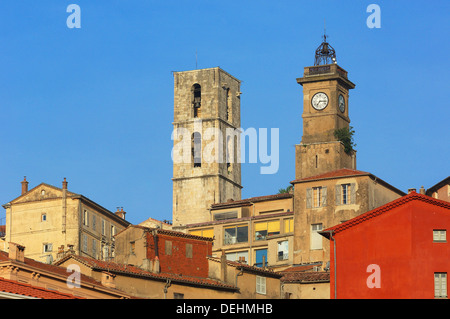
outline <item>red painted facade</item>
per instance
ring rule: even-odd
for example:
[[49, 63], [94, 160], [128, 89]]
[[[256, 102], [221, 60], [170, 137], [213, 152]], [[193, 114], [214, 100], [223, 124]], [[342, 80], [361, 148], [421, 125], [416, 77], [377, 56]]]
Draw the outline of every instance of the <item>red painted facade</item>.
[[[212, 255], [212, 239], [170, 231], [158, 230], [156, 238], [151, 232], [147, 233], [147, 258], [154, 260], [157, 253], [160, 264], [160, 272], [192, 276], [195, 277], [208, 278], [208, 261], [206, 257]], [[157, 251], [155, 248], [155, 239], [157, 244]]]
[[[354, 299], [374, 299], [378, 298], [391, 299], [411, 299], [415, 298], [428, 299], [435, 298], [435, 273], [445, 273], [447, 280], [450, 273], [450, 240], [448, 231], [450, 230], [450, 203], [413, 192], [405, 196], [346, 222], [327, 229], [322, 234], [330, 239], [329, 232], [333, 232], [330, 243], [330, 297], [341, 299], [349, 298]], [[446, 240], [437, 242], [433, 239], [433, 230], [445, 230], [447, 234]], [[334, 255], [334, 244], [336, 248], [336, 265]]]

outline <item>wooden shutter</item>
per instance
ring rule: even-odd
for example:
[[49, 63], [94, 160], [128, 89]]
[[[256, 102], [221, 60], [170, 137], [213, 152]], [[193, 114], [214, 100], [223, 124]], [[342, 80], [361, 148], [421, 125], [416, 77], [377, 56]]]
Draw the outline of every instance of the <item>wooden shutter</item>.
[[322, 187], [322, 201], [321, 206], [323, 207], [327, 205], [327, 187]]
[[312, 188], [307, 188], [306, 193], [306, 208], [312, 208]]
[[356, 202], [356, 187], [355, 183], [351, 183], [350, 186], [351, 190], [350, 191], [351, 193], [350, 198], [350, 202], [351, 204], [355, 204]]
[[336, 205], [340, 205], [341, 203], [341, 188], [342, 186], [340, 185], [336, 185], [335, 188], [335, 203]]

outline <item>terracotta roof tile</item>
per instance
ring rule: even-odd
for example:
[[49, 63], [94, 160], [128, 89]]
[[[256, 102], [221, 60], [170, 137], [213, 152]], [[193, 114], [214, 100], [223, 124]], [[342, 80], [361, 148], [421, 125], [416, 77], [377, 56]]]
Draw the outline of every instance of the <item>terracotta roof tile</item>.
[[[36, 268], [40, 270], [67, 277], [68, 273], [66, 268], [55, 265], [43, 263], [26, 257], [24, 259], [24, 264], [28, 266]], [[80, 279], [82, 283], [83, 282], [92, 284], [101, 285], [100, 282], [90, 277], [85, 275], [81, 275]], [[0, 251], [0, 263], [6, 261], [10, 261], [8, 253], [4, 251]]]
[[[229, 265], [235, 267], [241, 267], [245, 270], [249, 272], [253, 272], [268, 275], [266, 276], [276, 277], [280, 277], [283, 275], [281, 274], [273, 271], [272, 269], [268, 268], [264, 268], [253, 266], [243, 263], [227, 260], [227, 265]], [[210, 260], [217, 262], [221, 262], [220, 258], [214, 257], [206, 257]]]
[[300, 182], [317, 180], [326, 179], [336, 178], [350, 176], [356, 176], [373, 175], [370, 173], [366, 172], [357, 170], [349, 169], [343, 168], [345, 169], [341, 169], [309, 177], [300, 179], [297, 179], [293, 181], [290, 182], [292, 183], [296, 183]]
[[292, 282], [301, 283], [325, 282], [330, 282], [330, 273], [328, 272], [323, 272], [305, 271], [307, 272], [301, 271], [303, 272], [287, 272], [283, 273], [283, 277], [281, 279], [282, 282], [289, 282], [294, 283]]
[[169, 273], [155, 273], [144, 270], [136, 266], [123, 264], [107, 261], [103, 261], [83, 256], [70, 255], [57, 262], [60, 263], [70, 258], [74, 259], [93, 269], [104, 270], [113, 273], [120, 273], [131, 276], [138, 276], [158, 280], [164, 280], [169, 279], [175, 282], [204, 286], [235, 290], [236, 287], [222, 283], [218, 281], [206, 278], [195, 277]]
[[0, 278], [0, 291], [13, 294], [42, 299], [85, 299], [80, 297], [76, 297], [70, 294], [55, 291], [46, 289], [41, 287], [32, 286], [32, 285], [2, 278]]

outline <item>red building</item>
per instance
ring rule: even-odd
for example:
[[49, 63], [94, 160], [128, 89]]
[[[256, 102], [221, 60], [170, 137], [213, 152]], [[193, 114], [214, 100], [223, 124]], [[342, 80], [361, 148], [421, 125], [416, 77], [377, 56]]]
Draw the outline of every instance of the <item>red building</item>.
[[349, 298], [354, 299], [416, 299], [447, 298], [448, 294], [447, 282], [450, 271], [450, 244], [447, 238], [447, 232], [450, 228], [450, 203], [424, 195], [413, 192], [387, 204], [340, 224], [322, 231], [321, 234], [330, 240], [330, 297], [341, 299]]
[[157, 273], [161, 273], [181, 275], [187, 275], [196, 277], [207, 278], [209, 269], [207, 257], [212, 255], [213, 238], [209, 238], [186, 234], [181, 232], [156, 228], [150, 228], [138, 225], [130, 225], [115, 236], [116, 253], [114, 261], [121, 264], [134, 265], [143, 269]]
[[153, 260], [157, 257], [159, 260], [161, 273], [165, 273], [180, 274], [206, 278], [208, 277], [208, 261], [206, 257], [212, 255], [212, 245], [213, 239], [191, 235], [175, 231], [159, 229], [156, 229], [151, 232], [147, 232], [147, 258]]

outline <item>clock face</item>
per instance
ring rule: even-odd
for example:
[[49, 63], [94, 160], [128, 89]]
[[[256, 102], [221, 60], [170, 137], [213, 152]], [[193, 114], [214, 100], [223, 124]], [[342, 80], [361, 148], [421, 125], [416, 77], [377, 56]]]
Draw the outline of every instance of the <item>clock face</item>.
[[345, 100], [343, 96], [344, 95], [339, 95], [339, 101], [338, 99], [339, 107], [340, 110], [343, 114], [345, 110]]
[[312, 98], [311, 103], [313, 107], [317, 110], [322, 110], [326, 108], [328, 104], [329, 100], [327, 95], [326, 94], [322, 92], [317, 92]]

